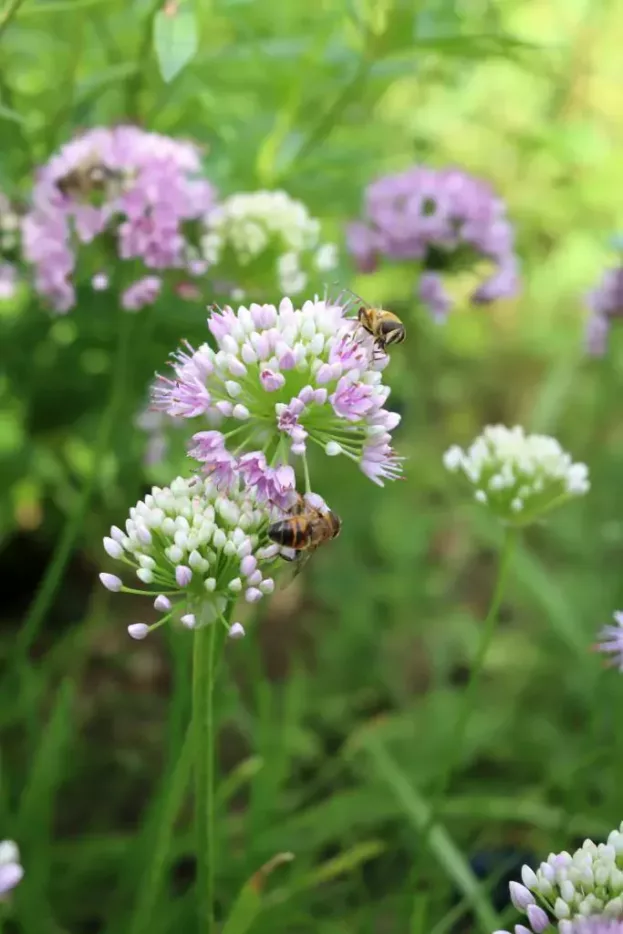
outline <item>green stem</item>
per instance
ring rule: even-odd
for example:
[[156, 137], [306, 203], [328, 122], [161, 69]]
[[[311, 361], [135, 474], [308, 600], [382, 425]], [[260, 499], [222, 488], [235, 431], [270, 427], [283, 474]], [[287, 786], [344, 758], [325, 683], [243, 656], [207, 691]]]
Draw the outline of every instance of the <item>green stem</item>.
[[133, 315], [123, 312], [118, 335], [118, 343], [112, 368], [112, 377], [109, 401], [101, 419], [93, 451], [92, 467], [84, 482], [74, 509], [63, 530], [53, 555], [30, 606], [26, 619], [19, 632], [15, 646], [16, 653], [25, 659], [57, 592], [77, 538], [82, 529], [87, 511], [99, 476], [99, 467], [109, 446], [120, 408], [125, 396], [126, 375]]
[[440, 808], [456, 767], [460, 760], [469, 719], [472, 712], [477, 687], [484, 668], [485, 661], [494, 636], [512, 557], [517, 539], [518, 531], [511, 527], [507, 527], [499, 561], [496, 583], [487, 614], [482, 627], [481, 635], [475, 658], [471, 666], [469, 680], [460, 707], [460, 711], [449, 747], [449, 753], [431, 807], [430, 817], [424, 830], [424, 840], [439, 817]]
[[[218, 660], [227, 629], [215, 621], [205, 624], [200, 609], [198, 614], [198, 627], [194, 635], [192, 696], [195, 774], [195, 809], [197, 864], [197, 886], [198, 934], [215, 934], [214, 906], [214, 881], [217, 852], [215, 829], [215, 754], [216, 732], [213, 699]], [[231, 607], [228, 607], [227, 620], [229, 624]]]
[[9, 0], [9, 2], [5, 9], [0, 14], [0, 37], [4, 33], [13, 18], [24, 1], [25, 0]]

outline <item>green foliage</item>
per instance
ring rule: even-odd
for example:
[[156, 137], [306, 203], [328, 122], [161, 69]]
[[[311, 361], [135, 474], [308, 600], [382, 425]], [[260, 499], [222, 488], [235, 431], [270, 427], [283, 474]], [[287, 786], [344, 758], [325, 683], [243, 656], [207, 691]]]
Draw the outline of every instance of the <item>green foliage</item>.
[[[490, 179], [510, 205], [524, 266], [524, 294], [500, 307], [473, 309], [462, 302], [444, 328], [434, 327], [412, 298], [414, 272], [401, 266], [356, 278], [344, 257], [335, 279], [402, 314], [409, 334], [388, 369], [392, 404], [404, 415], [395, 443], [406, 458], [406, 480], [379, 490], [340, 459], [312, 464], [314, 485], [342, 515], [344, 532], [288, 589], [275, 595], [261, 618], [244, 618], [248, 639], [227, 646], [215, 701], [221, 728], [219, 750], [217, 912], [223, 934], [315, 934], [487, 930], [512, 924], [501, 879], [513, 860], [571, 846], [585, 834], [600, 840], [619, 821], [623, 736], [616, 720], [623, 682], [588, 652], [598, 628], [623, 601], [620, 567], [623, 544], [621, 396], [623, 373], [621, 335], [614, 334], [607, 360], [589, 362], [582, 353], [582, 296], [609, 259], [608, 238], [623, 222], [618, 192], [621, 138], [618, 63], [622, 27], [616, 4], [370, 0], [180, 2], [174, 18], [151, 0], [6, 0], [0, 14], [0, 188], [26, 201], [34, 167], [80, 128], [132, 120], [151, 130], [195, 139], [205, 146], [205, 172], [223, 194], [279, 186], [301, 199], [343, 249], [343, 225], [360, 210], [364, 186], [375, 176], [419, 161], [457, 163]], [[101, 592], [96, 572], [106, 565], [100, 538], [152, 484], [187, 470], [183, 433], [172, 433], [164, 462], [145, 465], [146, 434], [135, 426], [152, 376], [183, 337], [196, 344], [205, 336], [205, 307], [170, 294], [130, 320], [129, 357], [114, 420], [102, 428], [121, 327], [128, 322], [109, 294], [82, 286], [77, 307], [66, 318], [54, 318], [26, 285], [0, 308], [0, 537], [3, 569], [0, 836], [18, 840], [26, 874], [5, 914], [8, 934], [194, 934], [194, 835], [186, 736], [190, 706], [190, 644], [183, 631], [129, 644], [125, 628], [136, 616], [151, 621], [153, 608]], [[459, 763], [442, 807], [443, 825], [426, 839], [423, 830], [443, 769], [493, 585], [498, 532], [440, 466], [450, 443], [465, 443], [494, 420], [552, 434], [591, 469], [592, 493], [526, 533], [513, 560], [500, 626], [487, 661]], [[28, 604], [68, 520], [78, 524], [78, 547], [51, 610], [23, 628]], [[92, 488], [90, 507], [78, 513], [85, 482]], [[494, 861], [480, 872], [483, 853]]]

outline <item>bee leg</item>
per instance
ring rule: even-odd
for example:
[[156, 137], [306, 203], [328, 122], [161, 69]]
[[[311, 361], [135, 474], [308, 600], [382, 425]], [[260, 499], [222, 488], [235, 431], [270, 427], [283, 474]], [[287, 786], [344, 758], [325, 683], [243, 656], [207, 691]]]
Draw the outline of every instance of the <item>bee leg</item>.
[[290, 562], [294, 562], [300, 557], [300, 553], [295, 549], [284, 546], [280, 549], [280, 557], [284, 560]]

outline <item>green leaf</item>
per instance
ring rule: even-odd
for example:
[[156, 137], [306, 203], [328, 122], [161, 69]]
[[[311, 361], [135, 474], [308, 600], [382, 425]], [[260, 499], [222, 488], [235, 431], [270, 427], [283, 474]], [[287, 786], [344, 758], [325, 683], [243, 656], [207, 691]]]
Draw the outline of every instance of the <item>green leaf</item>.
[[244, 885], [224, 926], [222, 934], [246, 934], [262, 909], [264, 887], [267, 877], [274, 869], [283, 864], [290, 861], [295, 857], [290, 853], [280, 853], [260, 868]]
[[439, 823], [429, 828], [431, 809], [419, 791], [409, 780], [376, 737], [371, 730], [362, 731], [359, 742], [371, 758], [379, 775], [393, 792], [406, 817], [419, 835], [425, 832], [425, 841], [435, 857], [457, 888], [469, 901], [483, 929], [491, 931], [499, 929], [500, 925], [496, 914], [463, 853], [445, 829]]
[[198, 33], [196, 20], [194, 12], [189, 9], [177, 9], [169, 10], [165, 8], [157, 13], [154, 18], [154, 48], [162, 78], [167, 83], [171, 82], [195, 56], [198, 48]]

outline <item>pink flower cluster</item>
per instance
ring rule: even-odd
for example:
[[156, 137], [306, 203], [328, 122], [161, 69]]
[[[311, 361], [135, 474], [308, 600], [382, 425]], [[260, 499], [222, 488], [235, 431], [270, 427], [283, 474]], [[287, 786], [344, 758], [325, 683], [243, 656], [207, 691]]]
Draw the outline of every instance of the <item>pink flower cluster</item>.
[[[146, 271], [126, 287], [121, 297], [122, 306], [132, 312], [154, 302], [161, 288], [161, 272], [169, 268], [182, 269], [192, 275], [204, 273], [206, 266], [188, 235], [187, 224], [201, 219], [213, 205], [215, 193], [209, 182], [200, 177], [201, 167], [199, 150], [192, 143], [173, 139], [131, 126], [120, 126], [112, 129], [96, 127], [65, 145], [40, 171], [33, 191], [31, 208], [23, 222], [23, 241], [25, 257], [35, 266], [35, 287], [59, 313], [68, 312], [75, 303], [75, 281], [81, 246], [90, 244], [105, 233], [110, 237], [99, 256], [102, 267], [113, 266], [119, 260], [140, 262]], [[90, 177], [97, 177], [100, 184], [89, 188]], [[115, 254], [106, 256], [104, 250], [111, 244]], [[97, 277], [100, 287], [106, 280], [101, 271]]]
[[216, 350], [206, 344], [195, 350], [188, 345], [173, 355], [171, 376], [160, 376], [153, 390], [153, 407], [175, 418], [204, 419], [208, 426], [193, 435], [190, 453], [219, 484], [232, 484], [238, 474], [264, 498], [282, 506], [295, 488], [295, 474], [289, 456], [302, 459], [306, 472], [309, 444], [314, 444], [331, 457], [342, 454], [354, 460], [377, 485], [401, 475], [401, 460], [391, 447], [391, 433], [401, 418], [384, 407], [391, 390], [382, 383], [382, 371], [389, 358], [375, 354], [372, 339], [347, 312], [350, 308], [318, 300], [305, 302], [299, 310], [285, 297], [278, 306], [257, 304], [214, 311], [207, 322], [216, 344]]

